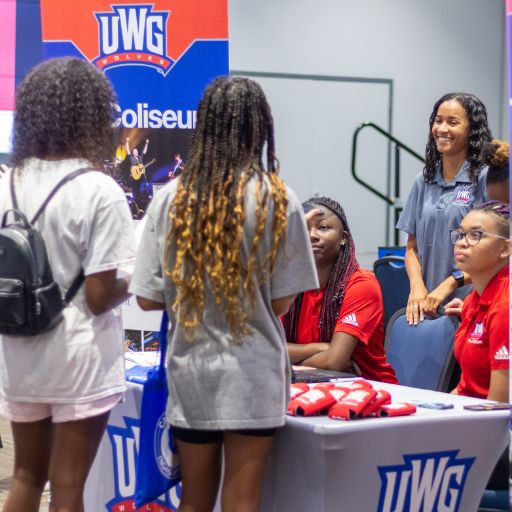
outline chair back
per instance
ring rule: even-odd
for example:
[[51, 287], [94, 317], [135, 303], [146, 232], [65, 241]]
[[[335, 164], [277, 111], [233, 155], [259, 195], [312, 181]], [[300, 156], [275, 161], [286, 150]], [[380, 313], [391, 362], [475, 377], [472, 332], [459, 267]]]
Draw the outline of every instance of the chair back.
[[378, 280], [381, 288], [383, 298], [385, 318], [386, 325], [394, 313], [407, 305], [410, 287], [409, 281], [405, 267], [405, 258], [401, 256], [390, 255], [379, 259], [374, 262], [374, 273]]
[[430, 390], [448, 392], [451, 378], [456, 366], [453, 350], [455, 335], [459, 322], [457, 318], [452, 315], [443, 315], [436, 318], [427, 318], [415, 326], [410, 326], [405, 317], [405, 307], [395, 313], [389, 321], [386, 332], [385, 347], [387, 360], [393, 367], [400, 384], [413, 387]]

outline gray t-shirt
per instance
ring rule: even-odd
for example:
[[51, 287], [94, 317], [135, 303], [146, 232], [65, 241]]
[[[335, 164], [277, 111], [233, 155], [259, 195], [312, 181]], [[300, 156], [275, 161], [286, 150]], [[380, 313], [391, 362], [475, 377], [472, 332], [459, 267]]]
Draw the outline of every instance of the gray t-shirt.
[[[212, 430], [271, 428], [283, 425], [289, 397], [290, 370], [285, 337], [281, 322], [272, 311], [271, 300], [287, 296], [318, 287], [316, 268], [301, 206], [294, 193], [288, 189], [288, 221], [285, 247], [279, 250], [273, 275], [258, 290], [254, 313], [250, 320], [251, 333], [239, 344], [233, 343], [227, 335], [225, 321], [222, 314], [212, 301], [206, 288], [205, 309], [196, 340], [192, 343], [185, 340], [181, 325], [176, 323], [171, 307], [176, 297], [175, 287], [163, 271], [167, 233], [170, 227], [168, 211], [176, 192], [179, 180], [173, 180], [156, 194], [147, 212], [147, 220], [130, 288], [131, 292], [139, 296], [165, 303], [172, 326], [168, 334], [167, 372], [169, 392], [166, 417], [169, 423], [177, 427]], [[254, 230], [256, 201], [255, 196], [255, 180], [250, 180], [246, 192], [243, 254], [247, 255]], [[270, 204], [267, 224], [260, 245], [261, 254], [266, 254], [272, 242], [272, 204]]]
[[[454, 248], [448, 232], [452, 229], [458, 229], [461, 221], [473, 206], [486, 200], [486, 192], [485, 181], [487, 168], [481, 170], [476, 184], [471, 182], [468, 173], [468, 164], [466, 161], [458, 171], [454, 180], [447, 184], [444, 178], [440, 166], [436, 169], [436, 174], [432, 183], [426, 183], [422, 173], [418, 174], [404, 209], [401, 214], [396, 227], [405, 232], [416, 236], [419, 260], [422, 268], [422, 278], [429, 293], [433, 290], [457, 268], [454, 259]], [[464, 298], [473, 288], [469, 285], [457, 289], [453, 295], [446, 300], [455, 297]]]

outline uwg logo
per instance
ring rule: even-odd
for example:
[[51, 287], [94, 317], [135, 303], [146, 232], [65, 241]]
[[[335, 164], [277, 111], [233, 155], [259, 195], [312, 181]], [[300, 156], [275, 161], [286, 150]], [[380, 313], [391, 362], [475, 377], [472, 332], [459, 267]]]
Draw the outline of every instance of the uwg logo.
[[139, 449], [140, 420], [124, 417], [126, 428], [108, 425], [107, 430], [112, 449], [113, 461], [115, 497], [105, 505], [109, 512], [130, 512], [134, 511], [167, 512], [175, 512], [179, 506], [181, 491], [181, 485], [175, 486], [167, 493], [156, 500], [136, 510], [134, 497], [135, 491], [136, 465]]
[[404, 455], [405, 464], [394, 466], [383, 466], [378, 468], [381, 480], [381, 488], [377, 512], [458, 512], [466, 478], [475, 458], [457, 459], [458, 450], [449, 451], [419, 454]]
[[167, 54], [167, 20], [170, 12], [152, 10], [153, 5], [145, 5], [112, 5], [112, 12], [94, 13], [98, 23], [99, 35], [99, 57], [92, 61], [103, 70], [122, 65], [143, 65], [153, 67], [166, 76], [173, 62]]

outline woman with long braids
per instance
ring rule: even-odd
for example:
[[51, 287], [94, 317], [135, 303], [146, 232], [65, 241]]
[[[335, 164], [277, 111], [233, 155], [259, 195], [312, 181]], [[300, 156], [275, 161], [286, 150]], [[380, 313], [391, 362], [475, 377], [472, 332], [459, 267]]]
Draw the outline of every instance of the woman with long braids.
[[423, 320], [425, 314], [437, 315], [438, 307], [454, 297], [464, 298], [471, 290], [469, 276], [456, 268], [448, 232], [457, 227], [464, 216], [474, 204], [484, 201], [486, 190], [486, 172], [483, 168], [481, 153], [483, 146], [492, 139], [487, 120], [487, 113], [484, 104], [474, 95], [463, 93], [448, 93], [440, 98], [435, 104], [429, 120], [430, 131], [426, 148], [426, 161], [424, 169], [417, 177], [396, 227], [408, 234], [405, 258], [405, 263], [410, 283], [410, 292], [407, 305], [406, 317], [409, 323], [414, 325]]
[[310, 238], [316, 265], [320, 288], [300, 293], [283, 319], [288, 343], [288, 352], [292, 363], [338, 371], [346, 370], [353, 362], [365, 378], [392, 383], [397, 383], [393, 368], [386, 361], [384, 349], [384, 310], [380, 286], [372, 272], [360, 268], [355, 256], [355, 247], [343, 208], [334, 200], [324, 197], [309, 199], [305, 204], [305, 209], [314, 208], [307, 213]]
[[131, 287], [142, 309], [167, 309], [172, 325], [168, 338], [168, 373], [169, 397], [166, 416], [173, 429], [181, 460], [183, 490], [180, 511], [208, 511], [213, 509], [220, 481], [221, 453], [224, 449], [224, 470], [221, 501], [223, 511], [257, 511], [263, 474], [274, 432], [284, 424], [290, 374], [284, 334], [279, 320], [299, 292], [318, 286], [302, 208], [294, 195], [278, 176], [278, 164], [275, 156], [273, 124], [270, 108], [260, 87], [249, 79], [221, 77], [215, 80], [206, 90], [198, 108], [196, 129], [189, 152], [189, 160], [180, 177], [168, 183], [154, 198], [150, 206]]

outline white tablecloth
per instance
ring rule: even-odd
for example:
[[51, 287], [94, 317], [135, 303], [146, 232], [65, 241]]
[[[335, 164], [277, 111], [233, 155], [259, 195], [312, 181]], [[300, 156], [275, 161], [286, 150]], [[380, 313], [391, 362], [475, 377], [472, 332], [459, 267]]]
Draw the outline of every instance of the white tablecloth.
[[[453, 402], [454, 409], [441, 411], [419, 408], [415, 415], [395, 418], [375, 418], [345, 422], [331, 420], [326, 417], [302, 418], [288, 418], [287, 424], [276, 436], [266, 472], [261, 507], [261, 512], [404, 512], [408, 510], [468, 512], [476, 511], [486, 483], [497, 460], [508, 443], [508, 411], [469, 412], [461, 407], [479, 400], [374, 382], [375, 387], [390, 390], [393, 401], [418, 400]], [[138, 439], [138, 423], [142, 386], [129, 383], [127, 399], [113, 410], [108, 427], [86, 485], [85, 498], [85, 512], [126, 512], [135, 510], [133, 500]], [[164, 499], [142, 510], [164, 512], [176, 510], [179, 502], [179, 489], [173, 489]]]

